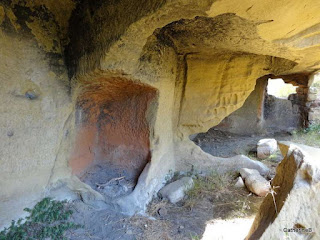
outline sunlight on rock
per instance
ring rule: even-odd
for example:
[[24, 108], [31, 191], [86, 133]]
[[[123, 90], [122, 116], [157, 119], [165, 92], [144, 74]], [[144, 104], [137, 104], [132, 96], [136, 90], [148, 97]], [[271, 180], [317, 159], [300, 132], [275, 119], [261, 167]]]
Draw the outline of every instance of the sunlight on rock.
[[243, 240], [246, 236], [248, 233], [253, 222], [254, 218], [235, 218], [237, 219], [221, 220], [212, 220], [208, 222], [207, 223], [203, 236], [202, 240]]

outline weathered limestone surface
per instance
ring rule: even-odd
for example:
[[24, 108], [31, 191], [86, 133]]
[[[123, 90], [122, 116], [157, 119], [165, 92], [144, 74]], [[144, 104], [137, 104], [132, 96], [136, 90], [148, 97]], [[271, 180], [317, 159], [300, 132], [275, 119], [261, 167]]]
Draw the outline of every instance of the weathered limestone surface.
[[[285, 238], [288, 234], [291, 239], [318, 239], [320, 235], [318, 227], [320, 223], [319, 213], [320, 205], [319, 191], [320, 189], [320, 166], [319, 162], [320, 150], [315, 148], [295, 144], [288, 142], [280, 142], [279, 146], [282, 152], [285, 157], [277, 168], [275, 177], [272, 181], [272, 187], [275, 192], [273, 195], [269, 194], [264, 200], [257, 215], [249, 233], [246, 239], [280, 239]], [[289, 232], [292, 228], [298, 228], [311, 229], [311, 232], [305, 233], [285, 232], [286, 228]]]
[[[72, 111], [71, 99], [68, 93], [68, 87], [65, 82], [67, 78], [66, 68], [62, 65], [59, 72], [50, 65], [50, 59], [35, 46], [35, 42], [11, 37], [0, 31], [0, 102], [0, 140], [1, 144], [0, 153], [0, 190], [0, 226], [9, 222], [20, 215], [24, 207], [40, 197], [50, 181], [62, 141], [67, 137], [68, 133], [66, 127], [68, 118]], [[64, 162], [68, 156], [63, 154]], [[67, 163], [63, 163], [66, 170]], [[31, 98], [28, 92], [33, 94]]]
[[[319, 58], [320, 4], [310, 0], [262, 1], [258, 4], [252, 0], [198, 1], [194, 0], [160, 1], [154, 0], [88, 1], [0, 1], [0, 63], [1, 101], [0, 108], [1, 144], [0, 195], [1, 203], [0, 226], [4, 225], [13, 218], [17, 218], [23, 208], [41, 197], [43, 190], [53, 187], [61, 181], [72, 182], [68, 186], [76, 192], [81, 185], [72, 173], [69, 163], [81, 130], [76, 125], [78, 107], [77, 102], [82, 87], [106, 76], [109, 80], [121, 78], [138, 83], [153, 89], [156, 93], [153, 101], [146, 109], [145, 126], [149, 127], [149, 144], [150, 160], [143, 172], [133, 193], [114, 203], [124, 211], [131, 214], [145, 209], [147, 203], [163, 184], [165, 176], [170, 170], [189, 170], [194, 166], [207, 169], [236, 170], [239, 166], [234, 164], [236, 159], [222, 159], [207, 155], [197, 148], [187, 137], [191, 134], [207, 131], [241, 106], [254, 88], [257, 79], [266, 75], [283, 76], [307, 76], [320, 68]], [[91, 157], [90, 147], [84, 144], [85, 156]], [[124, 87], [114, 90], [127, 95], [129, 91]], [[247, 159], [237, 157], [238, 162], [253, 164]], [[255, 163], [256, 168], [264, 168]], [[86, 186], [81, 186], [86, 191]]]

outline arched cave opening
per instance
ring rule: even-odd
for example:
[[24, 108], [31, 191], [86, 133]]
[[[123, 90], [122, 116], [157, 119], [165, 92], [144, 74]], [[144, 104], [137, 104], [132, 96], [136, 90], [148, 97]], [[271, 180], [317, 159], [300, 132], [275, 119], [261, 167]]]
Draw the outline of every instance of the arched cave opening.
[[101, 193], [107, 198], [114, 199], [129, 194], [133, 189], [140, 174], [145, 166], [151, 160], [151, 155], [149, 145], [150, 121], [148, 121], [148, 110], [152, 103], [156, 95], [156, 90], [151, 87], [119, 77], [106, 78], [102, 77], [88, 83], [84, 83], [77, 98], [76, 111], [76, 133], [75, 146], [69, 162], [73, 174], [77, 175], [82, 181]]
[[274, 79], [270, 78], [268, 80], [267, 91], [268, 95], [272, 95], [275, 97], [283, 99], [288, 99], [290, 95], [291, 94], [295, 94], [296, 92], [297, 86], [293, 86], [293, 85], [289, 83], [285, 83], [283, 79], [279, 78]]
[[262, 138], [276, 138], [280, 140], [286, 140], [290, 139], [292, 134], [304, 127], [307, 120], [306, 107], [308, 88], [308, 81], [302, 82], [295, 81], [295, 77], [285, 76], [285, 81], [281, 78], [267, 75], [257, 79], [256, 86], [244, 103], [242, 107], [232, 113], [223, 119], [218, 125], [211, 128], [206, 132], [193, 135], [189, 137], [206, 152], [214, 156], [223, 157], [231, 157], [241, 154], [247, 155], [255, 151], [257, 142]]

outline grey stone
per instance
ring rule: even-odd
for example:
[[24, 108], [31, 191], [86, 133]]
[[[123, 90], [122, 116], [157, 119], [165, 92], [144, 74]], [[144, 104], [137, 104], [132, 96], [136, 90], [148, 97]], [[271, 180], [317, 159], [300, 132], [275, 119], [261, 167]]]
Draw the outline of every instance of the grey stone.
[[7, 133], [8, 138], [9, 137], [12, 137], [14, 134], [15, 133], [11, 130], [10, 129]]
[[39, 93], [38, 95], [34, 90], [29, 90], [25, 93], [25, 97], [31, 100], [34, 100], [38, 98], [39, 97]]
[[240, 177], [238, 177], [236, 182], [234, 186], [238, 188], [241, 188], [245, 186], [243, 179]]
[[158, 212], [159, 216], [163, 216], [167, 215], [167, 209], [165, 207], [161, 207], [157, 212]]
[[260, 159], [265, 159], [269, 157], [270, 155], [274, 154], [277, 150], [277, 141], [274, 139], [261, 139], [257, 144], [257, 157]]
[[192, 178], [190, 177], [184, 177], [167, 185], [160, 190], [159, 195], [163, 198], [167, 198], [172, 203], [176, 203], [180, 201], [184, 198], [185, 194], [185, 192], [193, 187], [194, 183]]
[[244, 168], [240, 170], [241, 177], [244, 179], [244, 182], [246, 186], [250, 191], [259, 196], [265, 197], [270, 191], [270, 185], [269, 181], [268, 181], [262, 177], [258, 171], [254, 169], [252, 169]]

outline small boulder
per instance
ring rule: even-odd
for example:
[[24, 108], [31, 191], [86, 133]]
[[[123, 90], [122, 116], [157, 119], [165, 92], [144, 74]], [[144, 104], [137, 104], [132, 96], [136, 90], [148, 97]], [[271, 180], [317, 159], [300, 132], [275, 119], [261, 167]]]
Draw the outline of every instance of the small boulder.
[[270, 190], [270, 183], [264, 178], [263, 178], [257, 170], [253, 169], [242, 168], [240, 171], [240, 174], [243, 179], [246, 186], [249, 190], [259, 196], [265, 197], [269, 192]]
[[277, 141], [274, 139], [261, 139], [257, 144], [257, 157], [260, 159], [265, 159], [269, 157], [270, 155], [274, 154], [277, 150]]
[[163, 198], [167, 198], [172, 203], [176, 203], [180, 201], [184, 198], [185, 194], [185, 192], [192, 188], [194, 184], [193, 179], [190, 177], [184, 177], [180, 179], [169, 184], [164, 187], [159, 191], [159, 195]]
[[238, 188], [241, 188], [245, 186], [245, 185], [242, 178], [240, 177], [238, 177], [236, 182], [234, 186]]

